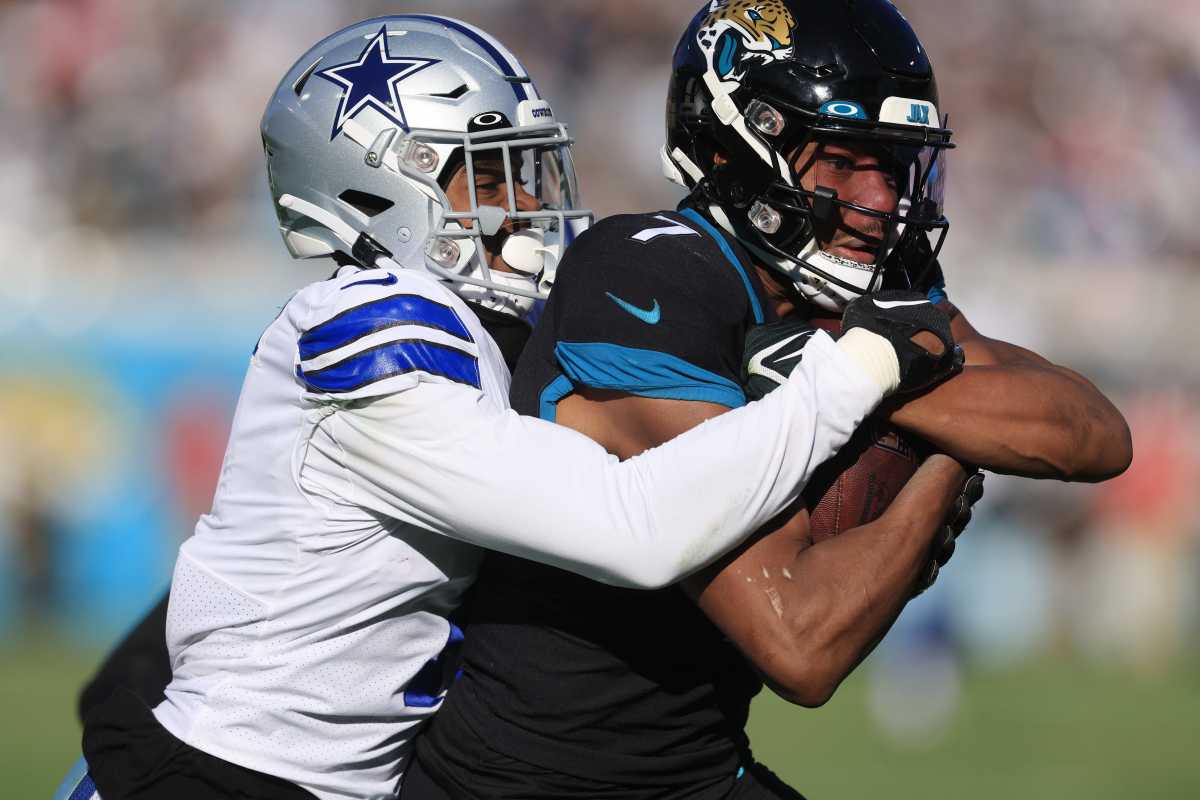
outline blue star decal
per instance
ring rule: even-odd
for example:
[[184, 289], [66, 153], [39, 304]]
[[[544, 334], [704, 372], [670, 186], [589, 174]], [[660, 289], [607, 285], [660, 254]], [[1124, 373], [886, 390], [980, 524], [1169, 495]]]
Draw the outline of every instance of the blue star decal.
[[407, 132], [408, 127], [397, 92], [397, 84], [440, 60], [412, 57], [392, 57], [388, 49], [386, 25], [372, 39], [356, 61], [334, 66], [315, 74], [342, 87], [343, 91], [331, 134], [331, 140], [339, 134], [346, 121], [352, 118], [364, 108], [370, 106], [398, 124]]

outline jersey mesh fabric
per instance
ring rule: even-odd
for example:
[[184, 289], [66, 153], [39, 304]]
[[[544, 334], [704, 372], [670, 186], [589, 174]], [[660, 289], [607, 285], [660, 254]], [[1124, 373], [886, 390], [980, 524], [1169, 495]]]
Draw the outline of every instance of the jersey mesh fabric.
[[[649, 593], [616, 589], [527, 561], [489, 554], [481, 571], [467, 618], [463, 672], [438, 717], [418, 741], [418, 756], [425, 770], [463, 797], [559, 798], [583, 790], [588, 796], [634, 798], [721, 797], [729, 790], [748, 749], [743, 730], [750, 700], [761, 686], [740, 654], [677, 587]], [[512, 399], [515, 410], [553, 417], [553, 401], [575, 386], [618, 376], [602, 386], [645, 396], [711, 399], [733, 406], [745, 401], [726, 387], [737, 384], [744, 336], [756, 321], [744, 274], [763, 309], [762, 289], [753, 270], [741, 274], [717, 241], [682, 215], [667, 213], [609, 218], [585, 233], [564, 258], [553, 294], [514, 375]], [[680, 369], [662, 370], [667, 363], [689, 365], [692, 389], [713, 389], [709, 397], [663, 394], [664, 387], [679, 386]], [[565, 344], [573, 352], [599, 352], [580, 365], [562, 357]]]
[[213, 507], [181, 548], [172, 587], [166, 632], [175, 674], [154, 717], [176, 738], [214, 757], [294, 783], [320, 798], [385, 797], [396, 793], [416, 728], [435, 711], [444, 686], [415, 686], [414, 681], [452, 638], [448, 615], [474, 577], [480, 555], [476, 548], [379, 514], [346, 499], [344, 468], [332, 457], [307, 445], [317, 424], [346, 404], [409, 391], [425, 382], [459, 386], [500, 410], [506, 406], [508, 374], [498, 351], [467, 307], [438, 283], [416, 273], [347, 268], [298, 292], [262, 336], [246, 374]]

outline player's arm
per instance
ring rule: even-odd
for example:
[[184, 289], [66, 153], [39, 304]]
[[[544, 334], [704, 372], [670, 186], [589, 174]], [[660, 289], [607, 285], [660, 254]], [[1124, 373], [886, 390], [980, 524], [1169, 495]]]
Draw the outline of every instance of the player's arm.
[[477, 392], [457, 384], [426, 383], [388, 396], [327, 408], [305, 446], [321, 453], [325, 465], [338, 465], [336, 474], [299, 475], [330, 503], [351, 502], [454, 538], [567, 569], [608, 583], [645, 588], [665, 586], [719, 557], [796, 499], [812, 471], [844, 444], [884, 393], [851, 358], [824, 335], [807, 345], [804, 362], [779, 391], [623, 463], [587, 437], [562, 426], [508, 412], [490, 413]]
[[[775, 691], [792, 702], [812, 707], [823, 703], [889, 627], [911, 594], [929, 559], [931, 543], [966, 475], [956, 462], [942, 455], [928, 459], [885, 513], [875, 521], [809, 547], [809, 521], [806, 509], [785, 512], [766, 526], [750, 543], [711, 567], [685, 580], [684, 587], [706, 613], [754, 664]], [[585, 432], [621, 458], [630, 458], [727, 410], [712, 404], [641, 397], [586, 388], [559, 404], [558, 422]]]
[[791, 702], [810, 707], [821, 706], [891, 627], [928, 567], [931, 546], [965, 477], [964, 469], [951, 458], [936, 453], [926, 460], [880, 518], [809, 546], [809, 519], [806, 509], [772, 527], [721, 562], [685, 580], [683, 585], [700, 607], [753, 664], [773, 691]]
[[1133, 456], [1130, 429], [1119, 411], [1093, 384], [1073, 370], [1054, 364], [1025, 348], [981, 335], [960, 311], [944, 300], [942, 305], [951, 315], [955, 340], [963, 349], [967, 360], [962, 372], [926, 393], [899, 405], [891, 414], [891, 422], [931, 442], [938, 449], [989, 470], [1029, 477], [1101, 482], [1126, 470]]

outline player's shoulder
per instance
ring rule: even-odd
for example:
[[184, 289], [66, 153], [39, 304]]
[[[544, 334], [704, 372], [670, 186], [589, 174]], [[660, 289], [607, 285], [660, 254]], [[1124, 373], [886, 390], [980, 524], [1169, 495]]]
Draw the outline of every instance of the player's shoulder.
[[691, 251], [713, 245], [711, 232], [681, 212], [662, 210], [648, 212], [617, 214], [599, 220], [580, 236], [572, 249], [622, 249], [637, 252], [650, 252], [685, 249]]
[[567, 251], [558, 280], [603, 280], [623, 275], [641, 278], [660, 278], [673, 281], [683, 276], [689, 281], [717, 288], [738, 281], [736, 264], [732, 262], [720, 233], [699, 216], [673, 211], [618, 214], [598, 221], [579, 237]]
[[431, 376], [480, 388], [480, 343], [485, 338], [479, 320], [453, 292], [430, 276], [415, 271], [344, 268], [328, 280], [307, 286], [291, 302], [296, 305], [298, 359], [297, 374], [310, 391], [343, 397], [366, 396], [399, 389], [425, 377]]
[[344, 268], [328, 280], [310, 285], [297, 294], [292, 303], [299, 306], [296, 313], [301, 342], [313, 343], [344, 335], [359, 336], [385, 327], [414, 326], [425, 330], [408, 332], [448, 335], [467, 345], [475, 345], [481, 325], [475, 315], [448, 287], [426, 274], [408, 270], [360, 269]]

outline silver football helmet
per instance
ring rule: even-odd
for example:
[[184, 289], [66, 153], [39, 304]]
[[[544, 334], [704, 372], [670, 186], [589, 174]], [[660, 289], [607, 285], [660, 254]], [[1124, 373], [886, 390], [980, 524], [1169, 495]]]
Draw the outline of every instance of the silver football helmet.
[[[591, 213], [579, 207], [569, 136], [516, 58], [489, 34], [452, 18], [413, 14], [368, 19], [330, 35], [302, 56], [283, 78], [266, 107], [261, 126], [269, 182], [285, 244], [296, 259], [342, 254], [365, 266], [420, 268], [451, 284], [464, 299], [521, 316], [548, 293], [562, 249], [591, 221]], [[446, 191], [461, 168], [465, 173], [465, 194], [453, 208]], [[477, 177], [493, 176], [493, 193], [481, 198]], [[489, 269], [488, 262], [498, 254], [514, 272]]]

